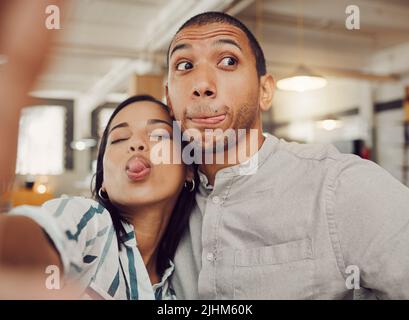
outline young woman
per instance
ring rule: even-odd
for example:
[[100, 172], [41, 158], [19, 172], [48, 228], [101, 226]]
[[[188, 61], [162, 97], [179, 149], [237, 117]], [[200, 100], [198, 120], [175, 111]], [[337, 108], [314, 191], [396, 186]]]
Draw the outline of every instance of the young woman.
[[[155, 164], [151, 157], [153, 149], [161, 150], [163, 159], [175, 159], [173, 152], [181, 152], [181, 146], [172, 139], [172, 119], [166, 106], [151, 96], [135, 96], [126, 100], [115, 109], [103, 134], [99, 150], [93, 200], [79, 197], [57, 199], [46, 202], [42, 207], [21, 206], [13, 209], [10, 214], [0, 218], [0, 228], [2, 225], [0, 260], [6, 265], [42, 267], [45, 272], [51, 266], [57, 266], [63, 274], [63, 287], [68, 288], [73, 286], [80, 291], [81, 298], [102, 299], [175, 299], [169, 279], [173, 271], [172, 259], [194, 203], [194, 195], [197, 177], [194, 169], [176, 162]], [[44, 273], [44, 280], [51, 274]]]

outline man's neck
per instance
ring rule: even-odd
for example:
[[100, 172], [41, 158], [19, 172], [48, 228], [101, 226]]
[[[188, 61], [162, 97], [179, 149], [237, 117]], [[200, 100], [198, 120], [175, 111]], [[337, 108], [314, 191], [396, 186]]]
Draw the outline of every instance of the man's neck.
[[146, 267], [152, 284], [158, 283], [160, 280], [160, 276], [157, 272], [157, 253], [160, 242], [168, 224], [174, 204], [167, 203], [158, 205], [137, 208], [133, 214], [128, 213], [124, 214], [127, 219], [133, 226], [135, 230], [137, 244], [143, 260]]
[[[222, 164], [214, 163], [208, 164], [204, 163], [199, 166], [200, 171], [205, 174], [207, 178], [210, 185], [214, 186], [215, 180], [216, 175], [219, 170], [229, 167], [237, 165], [246, 161], [256, 154], [259, 150], [264, 142], [265, 138], [262, 133], [262, 129], [258, 129], [257, 140], [257, 147], [251, 147], [251, 143], [254, 143], [250, 137], [250, 133], [246, 134], [244, 139], [237, 142], [236, 148], [224, 151], [224, 160]], [[232, 163], [229, 162], [229, 157], [235, 159], [237, 160]], [[239, 157], [239, 152], [241, 154]]]

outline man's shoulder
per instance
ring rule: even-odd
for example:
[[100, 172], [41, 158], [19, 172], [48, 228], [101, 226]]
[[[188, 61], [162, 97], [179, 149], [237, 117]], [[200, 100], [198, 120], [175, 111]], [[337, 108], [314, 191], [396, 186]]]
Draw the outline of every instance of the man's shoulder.
[[379, 166], [371, 161], [362, 159], [362, 158], [354, 154], [341, 153], [334, 145], [330, 144], [308, 143], [289, 142], [283, 139], [279, 139], [271, 136], [271, 139], [275, 139], [275, 150], [272, 156], [280, 160], [279, 163], [284, 163], [288, 170], [296, 171], [301, 173], [306, 171], [320, 173], [326, 175], [327, 177], [332, 176], [334, 179], [344, 172], [346, 168], [351, 169], [355, 169], [351, 171], [358, 171], [363, 168], [365, 168], [364, 172], [380, 170]]
[[[304, 172], [308, 170], [316, 173], [320, 172], [325, 175], [327, 183], [333, 187], [340, 186], [350, 190], [362, 188], [364, 182], [368, 184], [366, 189], [383, 189], [382, 185], [389, 184], [396, 186], [396, 188], [401, 188], [402, 184], [388, 172], [373, 161], [361, 158], [358, 155], [342, 153], [336, 149], [336, 147], [330, 144], [305, 144], [293, 142], [288, 142], [282, 139], [278, 139], [276, 151], [286, 158], [286, 163], [289, 167], [298, 168]], [[306, 161], [311, 163], [303, 165]]]
[[277, 139], [277, 151], [283, 154], [297, 158], [301, 160], [314, 160], [318, 161], [327, 160], [340, 160], [344, 159], [346, 155], [339, 152], [333, 145], [329, 144], [307, 143], [290, 142], [283, 139]]

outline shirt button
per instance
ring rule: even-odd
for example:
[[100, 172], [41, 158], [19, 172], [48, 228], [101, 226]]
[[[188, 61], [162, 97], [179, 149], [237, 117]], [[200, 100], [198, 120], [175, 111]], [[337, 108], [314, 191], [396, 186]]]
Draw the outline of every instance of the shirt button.
[[213, 261], [214, 260], [214, 256], [213, 253], [208, 253], [207, 256], [207, 260], [209, 261]]
[[218, 204], [220, 202], [220, 198], [218, 196], [214, 196], [212, 199], [212, 201], [214, 204]]

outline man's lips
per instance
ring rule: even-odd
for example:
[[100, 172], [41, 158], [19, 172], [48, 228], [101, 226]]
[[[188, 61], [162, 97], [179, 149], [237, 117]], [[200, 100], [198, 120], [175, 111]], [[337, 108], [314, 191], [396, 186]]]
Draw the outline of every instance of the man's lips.
[[128, 161], [126, 168], [126, 172], [128, 176], [129, 179], [133, 181], [138, 181], [142, 180], [148, 176], [150, 174], [151, 168], [150, 162], [141, 157], [135, 156]]
[[221, 122], [226, 118], [226, 114], [221, 114], [223, 115], [211, 116], [192, 117], [191, 116], [190, 120], [195, 123], [200, 124], [217, 124]]

